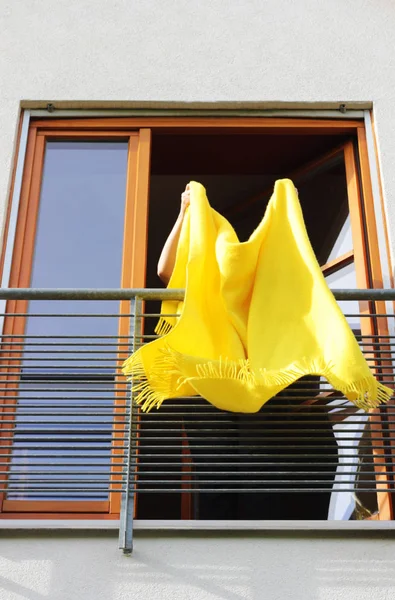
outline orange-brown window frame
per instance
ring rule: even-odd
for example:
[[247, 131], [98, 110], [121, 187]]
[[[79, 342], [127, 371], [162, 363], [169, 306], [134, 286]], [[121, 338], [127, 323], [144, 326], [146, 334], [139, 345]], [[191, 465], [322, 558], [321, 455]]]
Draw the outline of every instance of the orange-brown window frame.
[[[44, 131], [33, 123], [29, 130], [13, 256], [9, 287], [30, 287], [33, 254], [40, 197], [46, 140], [51, 139], [74, 139], [78, 137], [87, 141], [93, 139], [107, 140], [112, 139], [128, 141], [128, 152], [121, 278], [121, 288], [144, 287], [149, 186], [151, 130], [146, 128], [126, 131], [86, 130], [81, 134], [72, 130], [52, 131]], [[108, 501], [55, 501], [7, 500], [4, 494], [0, 494], [1, 518], [8, 518], [18, 515], [39, 516], [43, 517], [45, 512], [52, 517], [94, 518], [99, 517], [118, 518], [120, 510], [120, 493], [110, 493]], [[117, 412], [124, 412], [116, 406], [123, 403], [126, 383], [120, 371], [124, 356], [119, 356], [117, 363], [118, 370], [115, 385], [114, 447], [112, 453], [112, 469], [114, 483], [120, 476], [122, 459], [117, 457], [117, 429], [123, 428], [122, 417], [117, 418]], [[12, 316], [16, 313], [27, 313], [28, 302], [23, 300], [8, 301], [3, 330], [4, 335], [23, 335], [26, 319]], [[12, 363], [7, 361], [7, 353], [2, 353], [2, 364], [10, 367], [1, 373], [5, 397], [9, 396], [9, 401], [5, 400], [9, 411], [15, 405], [15, 382], [8, 386], [7, 381], [13, 378], [18, 371], [19, 365], [14, 353]], [[129, 329], [128, 319], [120, 318], [118, 332], [119, 336], [128, 335]], [[129, 313], [129, 301], [120, 301], [120, 313]], [[0, 445], [2, 434], [1, 430], [7, 420], [5, 417], [0, 425]], [[14, 391], [7, 393], [7, 387], [12, 387]]]
[[[249, 117], [126, 117], [112, 118], [41, 119], [32, 120], [29, 131], [10, 280], [10, 287], [29, 287], [41, 184], [46, 139], [129, 139], [129, 147], [122, 273], [121, 287], [144, 287], [145, 281], [151, 140], [151, 130], [197, 132], [207, 130], [220, 132], [283, 133], [290, 131], [311, 135], [348, 134], [355, 139], [345, 144], [345, 160], [348, 191], [353, 208], [351, 217], [354, 245], [354, 256], [343, 257], [345, 261], [355, 260], [358, 288], [382, 287], [382, 276], [378, 248], [376, 227], [364, 124], [358, 120], [338, 120]], [[111, 494], [108, 502], [58, 502], [4, 501], [0, 518], [44, 517], [43, 510], [58, 518], [118, 518], [120, 494]], [[24, 322], [11, 313], [26, 311], [27, 302], [9, 301], [7, 309], [11, 316], [5, 318], [4, 334], [23, 334]], [[390, 519], [393, 515], [390, 493], [378, 493], [381, 519]], [[119, 335], [128, 334], [128, 324], [125, 319], [120, 319]], [[386, 333], [386, 319], [376, 319], [381, 335]], [[374, 329], [371, 319], [363, 319], [368, 336]], [[116, 397], [124, 392], [123, 383], [120, 379], [116, 386]], [[114, 461], [114, 478], [120, 467], [115, 448]], [[377, 466], [377, 476], [382, 490], [386, 484]], [[362, 312], [372, 312], [370, 303], [361, 303]], [[127, 302], [121, 302], [120, 312], [127, 312]], [[2, 376], [5, 388], [9, 377], [6, 373]], [[120, 422], [115, 415], [115, 431]], [[336, 265], [325, 265], [329, 269], [336, 269]], [[384, 312], [383, 306], [377, 306], [378, 312]]]

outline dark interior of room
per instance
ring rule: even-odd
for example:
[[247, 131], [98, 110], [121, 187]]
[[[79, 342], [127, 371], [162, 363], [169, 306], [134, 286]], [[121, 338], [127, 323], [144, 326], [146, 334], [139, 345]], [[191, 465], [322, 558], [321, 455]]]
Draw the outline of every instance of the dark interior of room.
[[[347, 187], [343, 155], [332, 152], [350, 138], [343, 135], [321, 135], [282, 133], [269, 134], [237, 132], [226, 134], [199, 130], [199, 132], [180, 133], [168, 132], [154, 133], [152, 146], [148, 246], [147, 279], [146, 286], [154, 288], [163, 287], [157, 275], [157, 261], [164, 243], [178, 214], [181, 194], [189, 181], [194, 180], [204, 184], [211, 205], [230, 220], [241, 241], [245, 241], [262, 219], [276, 179], [288, 177], [293, 180], [298, 190], [307, 229], [313, 248], [321, 265], [325, 264], [348, 214]], [[137, 516], [142, 519], [180, 519], [181, 494], [157, 494], [146, 493], [139, 498]], [[169, 417], [169, 413], [163, 408], [150, 417], [150, 429], [155, 419], [159, 423]], [[174, 448], [174, 439], [169, 435], [175, 459], [181, 456], [181, 444]], [[144, 426], [142, 421], [141, 440], [141, 459], [144, 464]], [[157, 310], [157, 306], [147, 307], [148, 312]], [[160, 476], [158, 476], [158, 492], [160, 489]]]
[[[154, 134], [152, 149], [147, 280], [147, 287], [157, 287], [161, 285], [156, 274], [156, 265], [161, 249], [178, 213], [181, 194], [189, 180], [195, 180], [205, 185], [211, 205], [230, 220], [242, 242], [247, 238], [262, 218], [276, 179], [287, 177], [293, 179], [298, 189], [308, 233], [320, 264], [325, 264], [332, 243], [336, 238], [347, 215], [345, 168], [341, 155], [324, 160], [322, 164], [312, 166], [316, 161], [344, 143], [347, 138], [337, 135], [305, 135], [211, 134], [177, 134]], [[250, 204], [251, 200], [258, 196], [257, 200]]]

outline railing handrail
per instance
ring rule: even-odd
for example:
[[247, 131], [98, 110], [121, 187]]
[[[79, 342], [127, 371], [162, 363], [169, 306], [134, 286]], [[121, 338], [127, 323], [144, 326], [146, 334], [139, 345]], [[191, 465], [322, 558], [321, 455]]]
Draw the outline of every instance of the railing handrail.
[[0, 300], [9, 300], [13, 299], [30, 300], [130, 300], [136, 297], [146, 300], [161, 300], [165, 299], [174, 300], [183, 300], [185, 292], [183, 289], [143, 288], [126, 288], [122, 289], [118, 288], [109, 289], [77, 288], [58, 289], [40, 288], [0, 288]]
[[[111, 289], [75, 288], [56, 289], [44, 288], [0, 288], [0, 300], [9, 300], [13, 299], [30, 300], [130, 300], [136, 297], [145, 300], [183, 300], [185, 292], [184, 289], [140, 288], [126, 288], [122, 289], [116, 288]], [[378, 301], [395, 300], [395, 289], [386, 288], [388, 289], [336, 289], [332, 291], [337, 300], [365, 300]]]

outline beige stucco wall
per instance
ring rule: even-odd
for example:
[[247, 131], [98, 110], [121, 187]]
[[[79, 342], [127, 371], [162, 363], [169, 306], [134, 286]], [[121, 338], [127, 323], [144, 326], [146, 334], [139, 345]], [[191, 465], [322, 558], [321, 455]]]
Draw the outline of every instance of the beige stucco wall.
[[114, 535], [40, 535], [1, 536], [0, 544], [0, 600], [69, 600], [77, 598], [83, 600], [282, 600], [389, 600], [395, 597], [395, 543], [384, 536], [372, 539], [359, 537], [349, 531], [347, 537], [337, 537], [323, 533], [315, 535], [243, 534], [227, 536], [216, 534], [137, 535], [133, 556], [125, 557], [117, 548], [117, 540]]

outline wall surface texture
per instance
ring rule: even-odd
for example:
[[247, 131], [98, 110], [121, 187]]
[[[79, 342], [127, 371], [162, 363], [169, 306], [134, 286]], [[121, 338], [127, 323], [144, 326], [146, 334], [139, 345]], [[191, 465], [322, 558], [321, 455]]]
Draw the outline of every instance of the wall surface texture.
[[391, 0], [233, 0], [201, 0], [170, 0], [164, 3], [158, 0], [57, 0], [56, 7], [51, 0], [0, 0], [0, 222], [4, 211], [9, 180], [20, 100], [171, 101], [304, 101], [373, 101], [386, 203], [394, 248], [395, 244], [395, 140], [392, 123], [395, 101], [395, 3]]
[[117, 540], [114, 535], [108, 536], [34, 536], [2, 537], [0, 543], [0, 600], [67, 600], [76, 598], [84, 600], [284, 600], [389, 600], [395, 597], [395, 546], [393, 540], [384, 538], [368, 539], [353, 536], [350, 531], [344, 539], [322, 535], [313, 537], [274, 535], [240, 535], [232, 536], [208, 535], [138, 536], [135, 542], [135, 551], [131, 557], [125, 557], [117, 548]]

